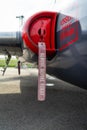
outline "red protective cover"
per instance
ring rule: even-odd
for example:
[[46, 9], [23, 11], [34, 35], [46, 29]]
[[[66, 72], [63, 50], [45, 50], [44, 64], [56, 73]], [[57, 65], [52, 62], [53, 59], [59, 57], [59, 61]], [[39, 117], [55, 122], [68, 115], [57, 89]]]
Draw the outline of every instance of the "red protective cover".
[[45, 42], [46, 46], [46, 52], [47, 56], [52, 56], [54, 55], [56, 51], [55, 42], [55, 33], [56, 21], [58, 13], [54, 12], [42, 12], [38, 13], [29, 18], [26, 22], [23, 28], [22, 37], [28, 48], [32, 50], [34, 53], [38, 54], [38, 42], [43, 41]]

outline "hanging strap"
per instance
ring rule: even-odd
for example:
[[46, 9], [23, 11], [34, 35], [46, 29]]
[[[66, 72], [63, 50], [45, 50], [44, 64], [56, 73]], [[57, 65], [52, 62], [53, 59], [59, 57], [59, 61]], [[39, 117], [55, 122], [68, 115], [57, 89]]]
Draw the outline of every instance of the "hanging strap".
[[46, 98], [46, 47], [44, 42], [39, 42], [38, 45], [38, 55], [39, 53], [38, 58], [38, 101], [44, 101]]

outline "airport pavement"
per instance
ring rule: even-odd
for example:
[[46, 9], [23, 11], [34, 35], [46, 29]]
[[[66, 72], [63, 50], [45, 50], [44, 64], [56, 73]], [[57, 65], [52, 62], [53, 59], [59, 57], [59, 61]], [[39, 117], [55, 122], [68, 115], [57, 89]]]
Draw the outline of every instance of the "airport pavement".
[[87, 90], [84, 90], [78, 87], [71, 85], [53, 77], [47, 75], [47, 85], [46, 83], [47, 90], [46, 101], [42, 102], [38, 102], [37, 99], [37, 83], [38, 73], [37, 69], [23, 69], [21, 70], [21, 74], [19, 77], [17, 74], [17, 70], [16, 68], [12, 69], [8, 68], [6, 72], [5, 76], [2, 76], [0, 71], [0, 130], [87, 130]]

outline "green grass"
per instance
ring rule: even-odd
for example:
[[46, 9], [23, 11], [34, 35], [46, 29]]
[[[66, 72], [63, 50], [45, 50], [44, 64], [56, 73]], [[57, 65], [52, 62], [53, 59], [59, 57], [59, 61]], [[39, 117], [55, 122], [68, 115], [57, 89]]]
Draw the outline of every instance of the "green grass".
[[[17, 63], [19, 61], [16, 59], [11, 59], [9, 63], [8, 67], [17, 67]], [[0, 59], [0, 67], [5, 67], [6, 63], [5, 64], [5, 59]], [[29, 68], [35, 68], [35, 65], [34, 65], [30, 63], [28, 63], [27, 66]], [[23, 64], [22, 65], [23, 67]]]
[[[17, 65], [17, 59], [11, 59], [9, 63], [8, 67], [16, 67]], [[6, 63], [5, 64], [5, 59], [0, 59], [0, 67], [4, 67]]]

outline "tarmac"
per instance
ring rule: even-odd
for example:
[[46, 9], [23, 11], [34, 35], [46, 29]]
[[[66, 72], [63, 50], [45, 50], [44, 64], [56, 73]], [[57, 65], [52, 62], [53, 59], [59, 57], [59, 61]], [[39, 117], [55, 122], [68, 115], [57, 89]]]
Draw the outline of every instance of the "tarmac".
[[22, 69], [21, 71], [21, 75], [17, 75], [17, 68], [8, 68], [4, 76], [2, 76], [1, 70], [0, 73], [0, 130], [87, 130], [87, 90], [82, 89], [76, 86], [69, 84], [49, 75], [46, 76], [47, 81], [46, 84], [46, 101], [42, 102], [37, 101], [37, 96], [38, 76], [38, 70], [34, 68], [32, 69]]

